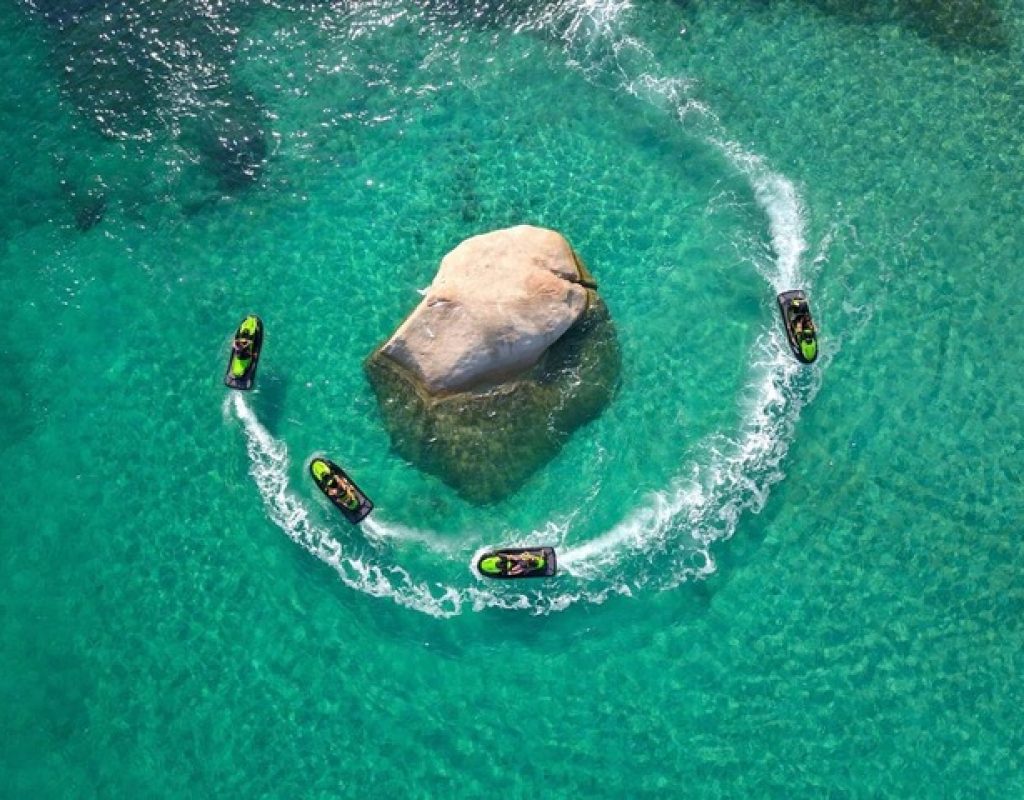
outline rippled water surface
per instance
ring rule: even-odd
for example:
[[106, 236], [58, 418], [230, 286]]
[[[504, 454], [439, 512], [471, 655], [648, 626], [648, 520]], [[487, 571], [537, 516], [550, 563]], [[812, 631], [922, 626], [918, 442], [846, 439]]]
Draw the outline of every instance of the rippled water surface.
[[[476, 797], [498, 791], [513, 797], [1013, 797], [1024, 794], [1022, 485], [1020, 257], [1024, 250], [1024, 7], [1016, 0], [931, 3], [693, 2], [131, 4], [37, 0], [0, 11], [3, 131], [0, 410], [1, 795], [13, 797]], [[471, 234], [524, 222], [562, 230], [595, 274], [618, 330], [624, 369], [613, 403], [507, 501], [478, 507], [395, 455], [361, 364], [416, 303], [445, 252]], [[470, 572], [472, 556], [490, 544], [553, 543], [562, 568], [554, 581], [491, 585]], [[342, 462], [378, 506], [361, 529], [346, 526], [305, 476], [314, 452]], [[822, 331], [822, 358], [809, 369], [792, 360], [777, 320], [775, 293], [805, 287]], [[221, 384], [231, 328], [252, 311], [268, 325], [256, 392], [230, 395]]]

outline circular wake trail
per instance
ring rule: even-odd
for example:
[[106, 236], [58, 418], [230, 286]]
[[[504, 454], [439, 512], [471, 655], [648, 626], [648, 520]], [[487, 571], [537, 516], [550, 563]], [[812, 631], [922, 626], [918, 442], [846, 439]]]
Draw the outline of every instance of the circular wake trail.
[[445, 589], [438, 595], [433, 594], [427, 584], [414, 581], [407, 571], [398, 566], [381, 567], [345, 553], [340, 543], [324, 528], [316, 524], [302, 500], [289, 489], [288, 471], [290, 463], [286, 444], [273, 437], [259, 421], [241, 393], [235, 392], [230, 396], [231, 410], [243, 426], [250, 463], [250, 470], [271, 520], [288, 535], [290, 539], [333, 568], [345, 584], [352, 588], [377, 597], [389, 597], [401, 604], [439, 617], [450, 616], [459, 612], [463, 601], [455, 589]]
[[[816, 382], [803, 397], [793, 386], [801, 368], [790, 356], [778, 326], [770, 326], [761, 333], [753, 347], [749, 380], [744, 402], [744, 421], [736, 437], [717, 435], [700, 447], [701, 453], [667, 489], [649, 495], [644, 504], [608, 532], [565, 553], [560, 562], [579, 577], [602, 575], [639, 555], [676, 558], [668, 586], [714, 571], [711, 543], [731, 536], [743, 511], [761, 511], [771, 485], [784, 477], [781, 467], [801, 407], [816, 394]], [[593, 13], [594, 2], [576, 6], [587, 19], [607, 22], [600, 34], [614, 43], [607, 51], [620, 90], [673, 113], [684, 126], [722, 153], [730, 165], [747, 179], [755, 200], [767, 218], [772, 252], [754, 264], [774, 293], [808, 285], [800, 267], [807, 247], [804, 211], [797, 189], [789, 179], [771, 169], [764, 159], [730, 140], [713, 112], [695, 96], [690, 81], [659, 75], [653, 56], [639, 40], [616, 34], [615, 27], [630, 7], [621, 3], [608, 3], [614, 14]], [[585, 42], [567, 42], [567, 47], [594, 51], [593, 33]]]
[[[577, 546], [558, 550], [563, 577], [538, 589], [520, 590], [517, 583], [496, 585], [477, 578], [474, 584], [455, 586], [449, 581], [419, 582], [404, 567], [374, 563], [388, 555], [383, 543], [418, 542], [433, 552], [436, 561], [465, 560], [465, 552], [449, 536], [388, 523], [375, 513], [361, 528], [378, 550], [358, 555], [346, 553], [327, 530], [315, 524], [301, 500], [288, 489], [288, 449], [268, 433], [238, 393], [232, 406], [245, 431], [252, 473], [271, 518], [294, 541], [332, 567], [349, 587], [439, 617], [492, 607], [547, 613], [582, 601], [600, 603], [613, 594], [629, 594], [643, 585], [668, 588], [715, 571], [711, 545], [732, 535], [743, 513], [762, 510], [772, 485], [784, 477], [782, 466], [801, 409], [817, 392], [822, 370], [802, 370], [791, 356], [778, 325], [767, 324], [752, 346], [747, 387], [741, 399], [742, 423], [734, 434], [717, 433], [706, 440], [667, 488], [647, 495], [638, 507], [607, 532]], [[764, 159], [731, 140], [712, 111], [696, 97], [690, 81], [660, 75], [656, 61], [642, 42], [621, 31], [632, 5], [625, 0], [562, 0], [519, 19], [512, 30], [548, 36], [561, 43], [568, 65], [605, 86], [611, 76], [612, 88], [664, 109], [703, 142], [719, 151], [735, 171], [745, 177], [755, 201], [766, 217], [771, 251], [754, 257], [754, 266], [773, 293], [809, 286], [801, 268], [807, 248], [805, 216], [799, 193], [789, 179], [771, 169]], [[575, 514], [559, 523], [549, 521], [543, 529], [507, 536], [508, 543], [564, 545]]]
[[[564, 592], [553, 594], [502, 586], [500, 592], [474, 586], [462, 588], [416, 580], [402, 566], [376, 564], [371, 555], [347, 553], [326, 527], [317, 524], [303, 500], [289, 488], [288, 474], [290, 463], [287, 446], [269, 433], [249, 406], [244, 395], [234, 391], [226, 401], [226, 413], [234, 415], [241, 424], [250, 461], [250, 470], [270, 519], [294, 542], [332, 568], [346, 586], [373, 596], [389, 598], [400, 605], [440, 618], [457, 615], [467, 606], [475, 610], [490, 608], [529, 610], [539, 613], [561, 609], [581, 599], [602, 600], [606, 592]], [[385, 539], [403, 535], [403, 529], [369, 518], [360, 526], [373, 537]]]

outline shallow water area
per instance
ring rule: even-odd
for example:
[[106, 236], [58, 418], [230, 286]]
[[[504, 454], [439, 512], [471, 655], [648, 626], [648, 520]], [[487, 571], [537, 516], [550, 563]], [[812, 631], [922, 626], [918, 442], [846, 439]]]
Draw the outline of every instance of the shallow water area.
[[[404, 3], [140, 6], [130, 19], [83, 3], [72, 20], [39, 3], [1, 11], [6, 165], [1, 173], [0, 498], [0, 768], [2, 796], [478, 797], [500, 783], [510, 796], [621, 797], [1007, 797], [1021, 795], [1021, 564], [1020, 287], [1024, 7], [1011, 0], [923, 11], [924, 4], [596, 2]], [[596, 276], [619, 333], [624, 373], [613, 403], [508, 501], [477, 507], [394, 454], [361, 364], [418, 301], [444, 253], [470, 234], [523, 222], [563, 231]], [[496, 586], [472, 574], [469, 562], [485, 545], [556, 544], [563, 573], [555, 580]], [[378, 507], [362, 527], [347, 526], [307, 477], [308, 459], [319, 452], [343, 464]], [[792, 360], [776, 314], [776, 291], [805, 287], [822, 333], [822, 358], [809, 370]], [[250, 311], [268, 326], [256, 391], [243, 395], [222, 387], [230, 331]], [[240, 130], [259, 136], [233, 151], [210, 146], [210, 130]], [[518, 714], [528, 697], [544, 714]]]

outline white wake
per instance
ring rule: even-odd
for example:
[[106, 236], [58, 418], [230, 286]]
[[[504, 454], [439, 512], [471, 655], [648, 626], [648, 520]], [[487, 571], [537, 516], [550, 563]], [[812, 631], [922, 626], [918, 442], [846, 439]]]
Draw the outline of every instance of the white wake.
[[[436, 616], [452, 616], [467, 608], [509, 607], [541, 613], [563, 609], [577, 602], [602, 602], [613, 594], [628, 594], [649, 583], [664, 589], [715, 570], [711, 545], [732, 535], [743, 513], [762, 510], [772, 485], [783, 478], [782, 465], [801, 409], [816, 393], [822, 370], [801, 368], [790, 355], [779, 325], [767, 324], [754, 342], [742, 405], [742, 422], [737, 433], [711, 435], [670, 485], [643, 498], [639, 506], [608, 531], [584, 543], [558, 552], [564, 576], [535, 588], [484, 582], [465, 571], [461, 582], [416, 580], [403, 566], [376, 563], [390, 557], [386, 548], [347, 554], [326, 529], [314, 523], [306, 506], [288, 487], [288, 448], [268, 433], [239, 394], [234, 394], [233, 411], [243, 425], [253, 475], [271, 519], [294, 541], [332, 567], [349, 587]], [[788, 178], [772, 170], [765, 160], [732, 140], [686, 79], [660, 76], [654, 59], [641, 42], [621, 31], [632, 5], [624, 0], [566, 0], [546, 5], [541, 13], [520, 19], [516, 31], [544, 33], [561, 43], [570, 66], [588, 74], [597, 69], [617, 82], [616, 88], [673, 113], [681, 124], [718, 151], [747, 182], [766, 219], [771, 250], [754, 265], [772, 293], [809, 285], [802, 266], [807, 248], [805, 215], [798, 190]], [[439, 562], [466, 558], [447, 536], [387, 522], [376, 512], [362, 524], [371, 543], [413, 541], [424, 545]], [[563, 543], [572, 525], [572, 516], [538, 530], [509, 535], [507, 543]], [[636, 569], [637, 562], [649, 562], [651, 569]]]

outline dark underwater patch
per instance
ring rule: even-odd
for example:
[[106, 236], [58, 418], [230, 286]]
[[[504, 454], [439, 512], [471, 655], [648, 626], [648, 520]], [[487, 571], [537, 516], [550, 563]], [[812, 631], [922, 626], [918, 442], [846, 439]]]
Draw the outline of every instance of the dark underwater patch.
[[[128, 3], [115, 0], [28, 0], [28, 8], [49, 25], [54, 67], [60, 72], [62, 89], [77, 109], [108, 138], [147, 141], [159, 136], [179, 140], [223, 192], [236, 192], [256, 183], [265, 167], [268, 153], [265, 113], [251, 92], [235, 84], [230, 75], [240, 28], [239, 12], [217, 8], [216, 13], [199, 3]], [[91, 227], [102, 217], [101, 200], [95, 193], [81, 196], [72, 209], [79, 227]]]
[[551, 347], [537, 366], [527, 376], [484, 393], [464, 392], [434, 398], [421, 394], [400, 365], [376, 351], [364, 365], [396, 452], [411, 463], [441, 478], [468, 501], [480, 504], [498, 502], [519, 490], [536, 471], [556, 456], [573, 432], [596, 418], [609, 405], [618, 386], [621, 369], [621, 357], [616, 331], [605, 304], [596, 295], [582, 318]]
[[[948, 50], [972, 49], [993, 50], [1006, 48], [1010, 42], [1000, 11], [988, 0], [805, 0], [808, 4], [823, 12], [857, 24], [899, 24], [941, 47]], [[776, 0], [753, 0], [755, 5], [768, 6]]]

